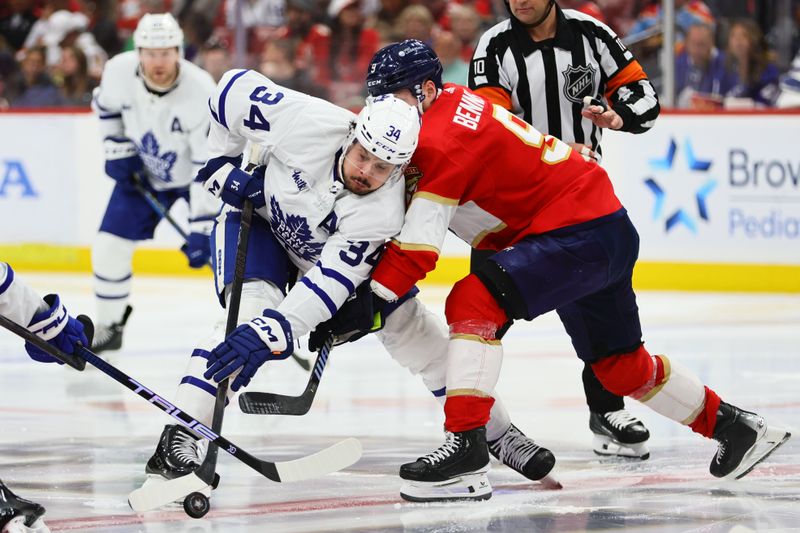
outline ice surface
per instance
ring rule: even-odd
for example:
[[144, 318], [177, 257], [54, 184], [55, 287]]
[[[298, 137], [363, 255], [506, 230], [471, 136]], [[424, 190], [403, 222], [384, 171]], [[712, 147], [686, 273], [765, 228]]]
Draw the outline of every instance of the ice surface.
[[[441, 444], [441, 410], [418, 379], [394, 363], [373, 337], [334, 349], [311, 413], [302, 417], [247, 416], [231, 408], [222, 434], [258, 457], [286, 460], [317, 451], [347, 435], [361, 438], [365, 451], [361, 461], [345, 471], [316, 480], [282, 485], [261, 477], [226, 454], [220, 453], [221, 485], [212, 498], [212, 510], [203, 521], [188, 518], [178, 506], [138, 517], [126, 505], [127, 494], [143, 482], [145, 464], [168, 417], [92, 367], [80, 375], [71, 369], [29, 361], [18, 338], [0, 331], [0, 475], [17, 493], [45, 505], [51, 530], [112, 533], [379, 531], [455, 532], [468, 531], [692, 531], [715, 532], [784, 531], [800, 528], [800, 438], [798, 434], [744, 480], [720, 483], [707, 473], [715, 444], [629, 400], [626, 405], [651, 429], [651, 459], [644, 461], [606, 459], [593, 454], [580, 376], [581, 367], [556, 316], [550, 314], [530, 323], [517, 323], [503, 340], [506, 349], [499, 389], [516, 425], [557, 454], [555, 474], [565, 489], [551, 492], [500, 465], [489, 472], [495, 495], [486, 503], [410, 504], [399, 499], [398, 467]], [[800, 297], [792, 295], [640, 293], [639, 302], [648, 350], [666, 354], [692, 369], [727, 401], [765, 415], [769, 422], [800, 428]], [[222, 312], [217, 306], [211, 280], [140, 277], [134, 279], [131, 316], [123, 350], [113, 355], [112, 362], [155, 391], [171, 399], [194, 342], [204, 336]], [[86, 276], [29, 275], [18, 273], [42, 292], [59, 292], [71, 311], [93, 313], [91, 282]], [[306, 383], [306, 374], [294, 363], [288, 361], [265, 365], [249, 389], [298, 394]], [[421, 298], [441, 313], [445, 290], [424, 286]]]

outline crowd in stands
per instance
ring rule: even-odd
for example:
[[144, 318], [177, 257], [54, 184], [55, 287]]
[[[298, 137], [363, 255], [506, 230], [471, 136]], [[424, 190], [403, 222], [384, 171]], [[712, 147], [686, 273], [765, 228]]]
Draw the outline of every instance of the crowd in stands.
[[[184, 56], [209, 71], [216, 80], [233, 66], [255, 68], [282, 85], [325, 98], [346, 108], [357, 109], [363, 105], [365, 69], [372, 54], [386, 43], [413, 37], [431, 44], [443, 60], [445, 81], [466, 84], [471, 54], [482, 32], [509, 15], [503, 0], [239, 0], [5, 0], [0, 7], [0, 108], [88, 107], [93, 89], [98, 83], [106, 59], [132, 47], [131, 34], [143, 13], [171, 11], [179, 20], [185, 34]], [[783, 0], [791, 12], [788, 18], [773, 3], [748, 0], [676, 0], [675, 90], [677, 107], [704, 110], [726, 108], [767, 108], [790, 100], [780, 93], [800, 88], [800, 57], [790, 69], [791, 58], [800, 50], [800, 0]], [[660, 51], [663, 40], [662, 8], [659, 0], [557, 0], [562, 8], [582, 11], [608, 24], [630, 46], [660, 91]], [[237, 20], [245, 29], [245, 54], [235, 54]]]

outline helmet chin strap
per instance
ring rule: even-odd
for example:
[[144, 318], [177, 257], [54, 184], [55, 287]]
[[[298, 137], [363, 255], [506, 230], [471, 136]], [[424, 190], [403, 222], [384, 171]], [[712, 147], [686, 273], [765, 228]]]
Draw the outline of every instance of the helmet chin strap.
[[528, 29], [536, 28], [544, 22], [550, 14], [555, 3], [555, 0], [550, 0], [547, 9], [543, 15], [536, 21], [532, 23], [526, 23], [528, 24], [522, 22], [517, 19], [520, 24], [524, 27]]

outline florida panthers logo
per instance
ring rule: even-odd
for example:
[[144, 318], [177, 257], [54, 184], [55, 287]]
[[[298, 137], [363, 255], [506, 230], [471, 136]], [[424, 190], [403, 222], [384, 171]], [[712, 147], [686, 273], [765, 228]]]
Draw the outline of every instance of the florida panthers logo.
[[171, 171], [178, 157], [174, 151], [170, 151], [160, 154], [160, 146], [158, 141], [152, 132], [147, 132], [142, 138], [139, 148], [139, 152], [144, 164], [152, 178], [158, 180], [169, 183], [173, 181]]
[[564, 94], [570, 101], [581, 104], [583, 103], [583, 97], [587, 95], [591, 96], [595, 96], [596, 92], [595, 85], [595, 76], [596, 70], [590, 65], [573, 67], [571, 64], [563, 73], [565, 79], [564, 86]]
[[298, 215], [285, 215], [275, 197], [271, 195], [270, 200], [271, 213], [270, 218], [270, 224], [274, 234], [281, 242], [285, 248], [304, 260], [313, 262], [317, 260], [325, 243], [315, 242], [306, 218]]

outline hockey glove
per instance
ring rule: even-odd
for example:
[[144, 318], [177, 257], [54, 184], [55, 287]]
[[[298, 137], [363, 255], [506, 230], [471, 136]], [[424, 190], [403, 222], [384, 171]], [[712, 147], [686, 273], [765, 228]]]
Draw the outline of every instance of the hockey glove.
[[384, 325], [384, 308], [388, 303], [373, 294], [368, 280], [363, 282], [341, 307], [332, 318], [318, 325], [316, 329], [309, 335], [309, 350], [317, 352], [331, 335], [334, 339], [334, 345], [355, 341], [368, 334], [381, 330]]
[[[75, 352], [76, 344], [79, 342], [88, 347], [90, 343], [85, 333], [83, 324], [68, 314], [66, 309], [61, 303], [58, 295], [50, 294], [44, 297], [45, 302], [50, 306], [47, 310], [37, 313], [32, 319], [28, 326], [29, 330], [61, 351], [70, 354]], [[48, 363], [56, 362], [63, 365], [62, 362], [30, 343], [26, 342], [25, 349], [29, 356], [36, 361]]]
[[236, 391], [247, 385], [260, 367], [265, 361], [284, 359], [292, 354], [294, 346], [291, 325], [281, 313], [270, 309], [264, 309], [263, 315], [237, 327], [224, 341], [211, 351], [207, 364], [207, 370], [204, 375], [205, 379], [213, 379], [218, 383], [240, 370], [231, 385], [231, 390]]
[[241, 156], [237, 158], [223, 157], [209, 159], [206, 164], [198, 173], [197, 179], [203, 179], [205, 188], [212, 194], [231, 206], [242, 209], [245, 199], [250, 199], [255, 210], [265, 206], [264, 185], [264, 173], [265, 167], [258, 167], [252, 175], [238, 168], [238, 164], [241, 160]]
[[190, 220], [190, 233], [185, 244], [181, 247], [181, 251], [187, 256], [190, 268], [200, 268], [210, 263], [211, 255], [211, 247], [210, 232], [213, 225], [213, 221], [205, 220], [200, 221]]
[[105, 166], [105, 173], [119, 183], [128, 184], [132, 174], [139, 172], [143, 169], [143, 162], [133, 142], [125, 138], [108, 137], [104, 140]]

